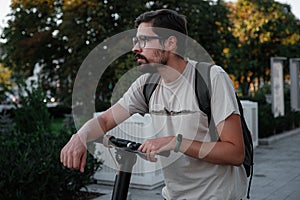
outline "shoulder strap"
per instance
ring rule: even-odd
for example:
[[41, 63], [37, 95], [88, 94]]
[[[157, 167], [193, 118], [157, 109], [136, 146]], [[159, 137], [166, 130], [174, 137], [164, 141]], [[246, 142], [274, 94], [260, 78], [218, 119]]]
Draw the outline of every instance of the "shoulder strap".
[[248, 127], [244, 117], [242, 104], [241, 103], [237, 95], [236, 96], [239, 108], [241, 121], [242, 126], [244, 143], [245, 147], [245, 158], [243, 162], [243, 165], [246, 171], [247, 177], [250, 177], [248, 185], [247, 198], [248, 199], [250, 199], [250, 191], [253, 175], [254, 155], [253, 154], [253, 143], [251, 133]]
[[143, 88], [143, 96], [144, 94], [146, 104], [149, 105], [149, 102], [152, 94], [156, 88], [159, 82], [160, 78], [161, 78], [159, 73], [153, 73], [155, 74], [150, 74], [146, 81], [146, 82]]
[[208, 119], [209, 127], [209, 131], [212, 141], [218, 141], [219, 139], [219, 135], [218, 135], [213, 117], [211, 115], [211, 85], [210, 74], [210, 70], [213, 65], [213, 64], [208, 63], [204, 62], [201, 62], [196, 64], [195, 71], [195, 87], [196, 99], [197, 99], [200, 110], [204, 112], [207, 115]]
[[198, 103], [200, 110], [204, 112], [208, 117], [208, 118], [210, 122], [211, 114], [210, 102], [211, 98], [211, 91], [210, 74], [211, 63], [206, 63], [202, 62], [196, 64], [195, 73], [195, 90]]
[[[196, 96], [200, 110], [202, 110], [208, 117], [210, 122], [211, 109], [210, 111], [210, 90], [211, 86], [210, 81], [210, 67], [213, 66], [209, 63], [202, 62], [196, 64], [195, 83]], [[147, 79], [143, 89], [143, 96], [144, 94], [146, 104], [148, 105], [152, 94], [156, 88], [160, 79], [160, 74], [158, 73], [153, 73], [155, 74], [150, 74]]]

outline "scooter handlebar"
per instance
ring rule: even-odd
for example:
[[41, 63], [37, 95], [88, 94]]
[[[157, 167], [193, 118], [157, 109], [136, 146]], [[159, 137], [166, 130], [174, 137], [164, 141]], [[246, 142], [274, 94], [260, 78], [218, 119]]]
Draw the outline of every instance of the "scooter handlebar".
[[[138, 148], [143, 144], [139, 143], [138, 143], [128, 140], [117, 138], [113, 136], [109, 135], [105, 135], [103, 139], [103, 145], [107, 147], [116, 146], [114, 147], [124, 148], [132, 152], [139, 153], [144, 153], [139, 151], [138, 152]], [[170, 155], [170, 151], [164, 151], [157, 154], [158, 155], [162, 156], [167, 157]]]

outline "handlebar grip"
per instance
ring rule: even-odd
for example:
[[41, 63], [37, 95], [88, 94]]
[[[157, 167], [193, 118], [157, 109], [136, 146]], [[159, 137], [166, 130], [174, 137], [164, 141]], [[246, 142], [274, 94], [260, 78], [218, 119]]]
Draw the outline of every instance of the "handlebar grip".
[[[113, 136], [109, 135], [105, 135], [103, 138], [103, 144], [105, 147], [109, 147], [113, 146], [121, 148], [127, 148], [132, 151], [137, 151], [138, 149], [142, 144], [138, 143], [128, 140], [117, 138], [116, 138]], [[162, 156], [167, 157], [170, 155], [170, 151], [164, 151], [157, 154], [158, 155]], [[139, 152], [142, 153], [144, 152]]]
[[[137, 151], [137, 149], [143, 144], [137, 143], [133, 143], [135, 142], [131, 143], [129, 143], [131, 144], [127, 146], [129, 149]], [[170, 155], [170, 151], [164, 151], [159, 153], [156, 155], [165, 156], [163, 157], [168, 157]]]
[[128, 148], [132, 150], [137, 150], [141, 144], [128, 140], [117, 138], [111, 135], [104, 135], [102, 142], [105, 147], [109, 147], [113, 146], [121, 148]]

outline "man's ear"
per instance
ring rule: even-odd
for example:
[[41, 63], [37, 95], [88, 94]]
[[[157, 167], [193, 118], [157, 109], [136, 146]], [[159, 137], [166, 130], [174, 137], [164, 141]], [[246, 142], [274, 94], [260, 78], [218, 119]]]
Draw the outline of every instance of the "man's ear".
[[177, 48], [177, 38], [174, 36], [170, 36], [165, 42], [165, 46], [166, 50], [170, 51], [171, 52], [176, 52]]

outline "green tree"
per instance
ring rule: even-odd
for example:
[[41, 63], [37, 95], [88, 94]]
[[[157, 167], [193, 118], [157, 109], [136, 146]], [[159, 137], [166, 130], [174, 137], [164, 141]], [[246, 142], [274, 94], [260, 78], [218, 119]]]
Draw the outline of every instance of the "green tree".
[[54, 84], [57, 78], [57, 70], [55, 61], [60, 57], [62, 46], [59, 40], [55, 36], [55, 32], [59, 18], [57, 7], [58, 1], [45, 1], [47, 0], [31, 1], [24, 0], [22, 1], [12, 1], [10, 14], [12, 18], [8, 22], [8, 27], [4, 29], [2, 36], [6, 41], [5, 43], [1, 45], [3, 49], [3, 55], [5, 66], [8, 66], [13, 72], [13, 78], [18, 79], [24, 79], [33, 74], [34, 67], [38, 64], [43, 67], [41, 75], [42, 82], [44, 89], [51, 89], [55, 92]]
[[[135, 0], [129, 2], [123, 1], [91, 0], [62, 1], [58, 0], [49, 1], [43, 0], [29, 1], [30, 0], [12, 1], [12, 17], [2, 36], [7, 42], [2, 45], [5, 59], [5, 66], [10, 66], [16, 76], [22, 74], [26, 77], [31, 75], [36, 64], [43, 66], [41, 73], [41, 81], [44, 89], [49, 91], [62, 102], [69, 106], [71, 105], [71, 96], [74, 83], [79, 67], [91, 50], [106, 39], [123, 31], [134, 28], [134, 19], [144, 11], [165, 8], [173, 9], [185, 15], [188, 21], [188, 30], [190, 37], [194, 39], [206, 49], [216, 63], [225, 67], [229, 73], [233, 74], [241, 84], [246, 83], [242, 93], [247, 94], [249, 86], [256, 77], [262, 77], [268, 81], [269, 57], [274, 56], [286, 56], [290, 57], [299, 55], [299, 23], [290, 11], [290, 7], [284, 4], [277, 3], [272, 0], [249, 1], [247, 0], [229, 4], [222, 1], [192, 1], [184, 0], [180, 1], [172, 0], [157, 1]], [[135, 66], [132, 55], [129, 51], [127, 55], [121, 56], [106, 69], [99, 82], [96, 96], [106, 107], [117, 80], [126, 72]], [[81, 84], [88, 85], [87, 81]]]
[[233, 45], [231, 47], [227, 54], [228, 58], [232, 64], [230, 69], [230, 73], [234, 74], [242, 87], [243, 95], [247, 96], [250, 84], [254, 81], [255, 78], [261, 78], [265, 81], [270, 81], [270, 76], [269, 72], [270, 66], [269, 62], [270, 57], [279, 56], [290, 57], [299, 55], [299, 47], [300, 35], [299, 22], [291, 12], [290, 6], [276, 2], [273, 0], [261, 0], [257, 1], [243, 0], [238, 0], [237, 3], [227, 4], [231, 12], [230, 19], [233, 24], [232, 33], [235, 38], [237, 38], [237, 42]]
[[[187, 16], [189, 23], [189, 30], [190, 36], [200, 42], [209, 52], [217, 62], [222, 62], [222, 56], [220, 53], [224, 47], [228, 32], [226, 28], [228, 20], [224, 24], [222, 20], [226, 15], [226, 11], [220, 2], [213, 4], [212, 1], [189, 1], [185, 0], [181, 1], [170, 0], [166, 1], [142, 1], [134, 0], [129, 4], [125, 1], [104, 1], [94, 0], [62, 1], [56, 0], [52, 1], [40, 0], [32, 1], [24, 0], [12, 2], [12, 14], [13, 18], [9, 21], [9, 27], [4, 30], [3, 38], [7, 41], [3, 46], [4, 48], [6, 65], [11, 67], [16, 75], [24, 74], [25, 77], [32, 75], [34, 67], [37, 63], [43, 66], [41, 73], [41, 79], [43, 88], [50, 91], [69, 106], [70, 104], [73, 84], [80, 65], [91, 50], [106, 39], [116, 34], [129, 29], [134, 28], [134, 19], [144, 11], [162, 8], [169, 8], [174, 9]], [[120, 76], [136, 65], [129, 54], [122, 57], [113, 63], [106, 70], [99, 83], [98, 96], [106, 103], [110, 97], [111, 89], [115, 84]]]
[[[132, 1], [130, 5], [124, 1], [99, 1], [94, 0], [62, 1], [57, 0], [51, 1], [42, 0], [30, 1], [22, 1], [14, 1], [11, 6], [12, 10], [11, 16], [13, 16], [9, 22], [9, 26], [5, 29], [2, 38], [6, 38], [6, 43], [2, 45], [4, 50], [5, 60], [6, 65], [12, 68], [16, 76], [22, 74], [25, 78], [31, 75], [36, 64], [38, 63], [43, 66], [41, 73], [43, 88], [49, 90], [60, 98], [58, 99], [70, 106], [72, 87], [78, 70], [84, 59], [91, 50], [105, 39], [117, 33], [133, 27], [133, 20], [137, 15], [137, 13], [147, 9], [144, 1]], [[108, 85], [115, 80], [113, 67], [107, 70], [104, 80], [100, 80], [100, 87], [104, 90], [103, 93], [107, 93], [109, 89]]]
[[11, 81], [11, 76], [12, 72], [9, 68], [5, 67], [4, 66], [1, 62], [0, 64], [0, 103], [4, 100], [5, 100], [6, 96], [5, 98], [5, 92], [11, 89], [12, 84]]

